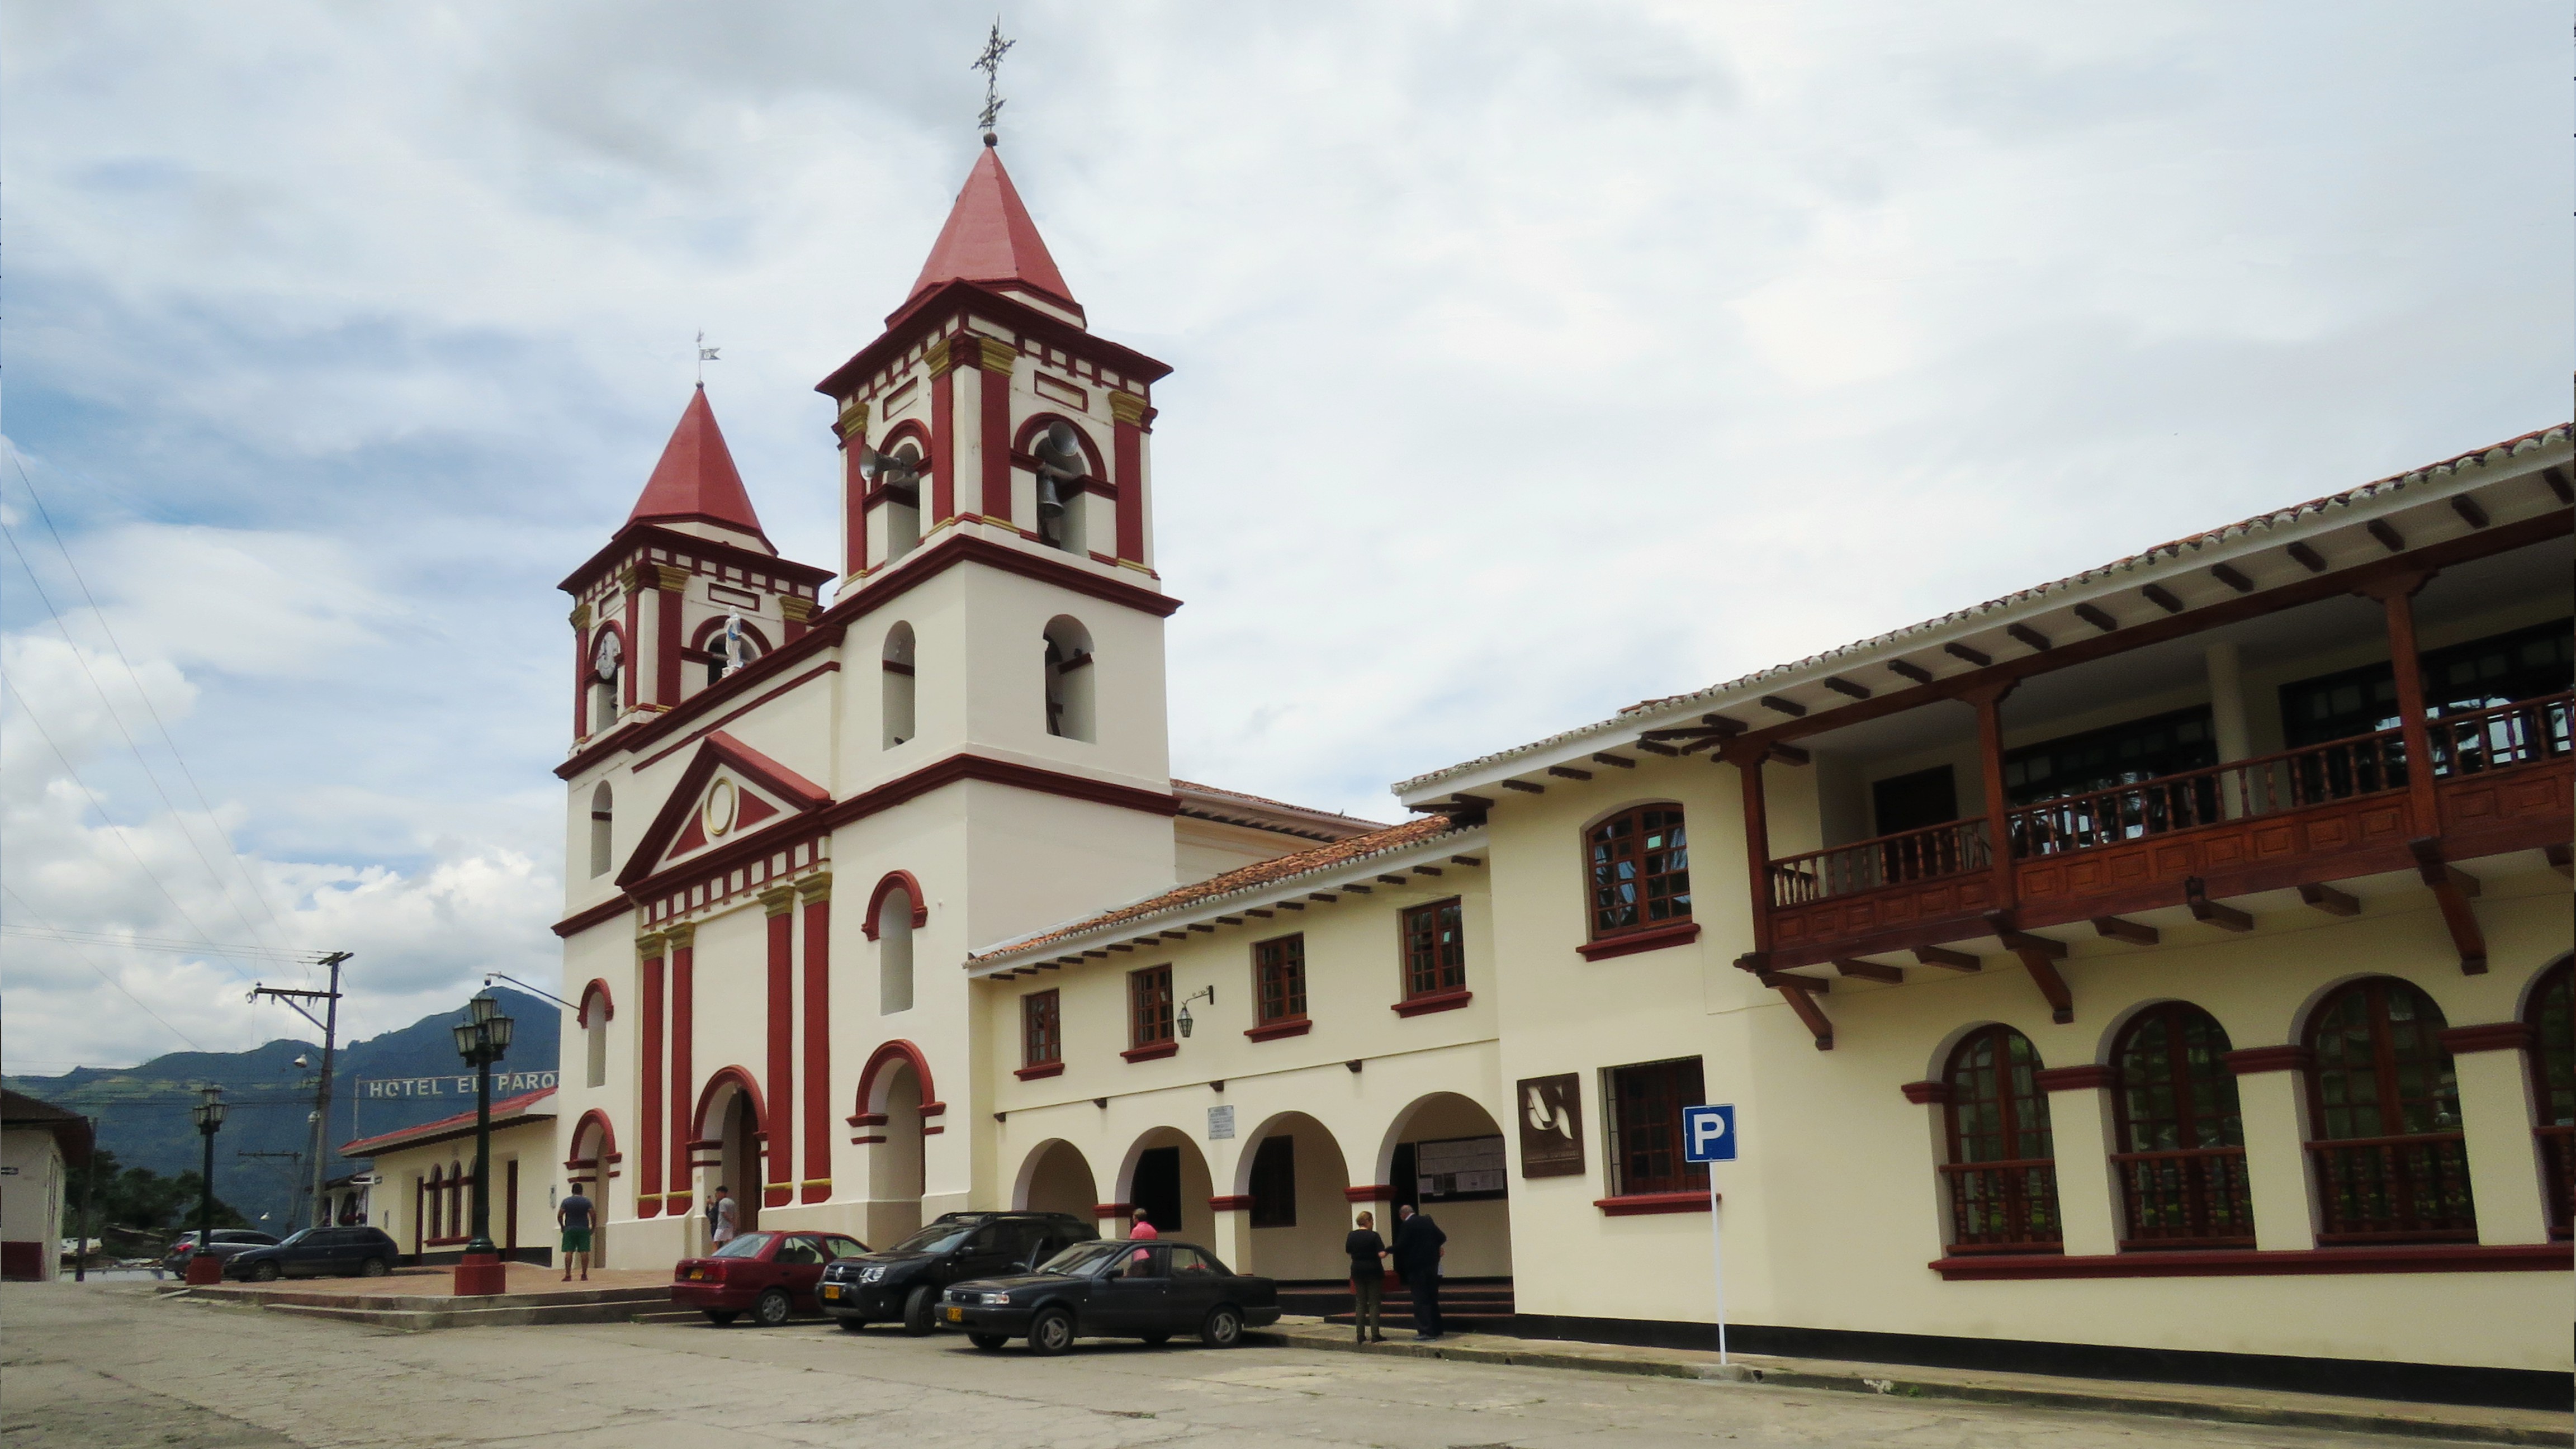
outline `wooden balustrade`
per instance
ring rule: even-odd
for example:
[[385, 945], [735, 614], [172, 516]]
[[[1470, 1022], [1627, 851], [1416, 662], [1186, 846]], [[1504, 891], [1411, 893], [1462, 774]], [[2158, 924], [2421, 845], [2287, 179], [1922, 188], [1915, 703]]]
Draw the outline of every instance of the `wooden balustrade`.
[[2477, 1233], [2462, 1132], [2449, 1132], [2311, 1142], [2308, 1149], [2315, 1164], [2321, 1217], [2320, 1244], [2341, 1244], [2405, 1241], [2475, 1241]]
[[2252, 816], [2267, 815], [2399, 788], [2405, 784], [2402, 732], [2391, 730], [2052, 799], [2016, 809], [2007, 816], [2008, 839], [2015, 859], [2064, 853]]
[[1770, 862], [1771, 901], [1776, 908], [1985, 868], [1991, 863], [1985, 820], [1978, 817], [1880, 837]]
[[2576, 1126], [2552, 1124], [2534, 1128], [2544, 1162], [2549, 1218], [2553, 1236], [2560, 1239], [2576, 1236]]
[[1940, 1169], [1951, 1201], [1953, 1238], [1949, 1250], [1952, 1254], [1973, 1253], [2059, 1251], [2062, 1235], [2058, 1209], [2054, 1158], [1944, 1164]]
[[2566, 756], [2571, 752], [2571, 694], [2565, 693], [2429, 720], [2427, 726], [2436, 775], [2446, 778]]
[[2124, 1200], [2127, 1235], [2119, 1245], [2125, 1250], [2254, 1247], [2249, 1183], [2242, 1146], [2112, 1154], [2111, 1158]]

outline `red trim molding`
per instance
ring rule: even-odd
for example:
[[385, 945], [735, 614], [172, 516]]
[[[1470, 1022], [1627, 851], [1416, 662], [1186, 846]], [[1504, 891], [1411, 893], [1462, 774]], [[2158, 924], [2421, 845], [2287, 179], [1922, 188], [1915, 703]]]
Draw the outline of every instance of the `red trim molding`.
[[627, 865], [616, 876], [617, 885], [632, 891], [642, 888], [650, 878], [679, 870], [707, 869], [714, 857], [668, 866], [656, 873], [655, 867], [684, 823], [701, 809], [700, 795], [719, 768], [728, 767], [785, 804], [789, 818], [810, 814], [831, 803], [826, 789], [720, 730], [709, 734], [672, 788], [661, 810], [647, 827]]
[[591, 1025], [590, 1016], [592, 1002], [596, 1000], [600, 1005], [602, 1022], [613, 1021], [615, 1017], [615, 1005], [608, 985], [603, 979], [593, 978], [584, 988], [580, 998], [580, 1005], [577, 1015], [577, 1024], [586, 1030]]
[[927, 1118], [943, 1114], [946, 1104], [936, 1098], [932, 1072], [925, 1053], [909, 1039], [890, 1039], [875, 1049], [860, 1074], [856, 1097], [858, 1115], [851, 1118], [851, 1125], [883, 1125], [886, 1117], [869, 1109], [877, 1077], [897, 1060], [909, 1062], [915, 1074], [920, 1116]]
[[1015, 1069], [1014, 1074], [1019, 1080], [1026, 1081], [1035, 1080], [1060, 1075], [1064, 1069], [1064, 1062], [1057, 1061]]
[[2222, 1059], [2230, 1073], [2241, 1076], [2271, 1072], [2304, 1070], [2313, 1064], [2313, 1054], [2306, 1046], [2292, 1044], [2238, 1049], [2225, 1053]]
[[1212, 1196], [1207, 1202], [1211, 1211], [1222, 1212], [1248, 1210], [1254, 1206], [1254, 1198], [1249, 1195]]
[[555, 924], [551, 929], [560, 938], [567, 938], [580, 932], [613, 920], [636, 909], [634, 901], [621, 897], [577, 913]]
[[1588, 942], [1578, 946], [1577, 950], [1585, 959], [1594, 961], [1652, 950], [1695, 941], [1701, 932], [1697, 921], [1684, 921], [1646, 928]]
[[1389, 1008], [1401, 1017], [1409, 1018], [1427, 1014], [1463, 1008], [1472, 1000], [1473, 992], [1463, 988], [1426, 994], [1392, 1004]]
[[2567, 1272], [2576, 1269], [2576, 1244], [2558, 1243], [2505, 1245], [2429, 1244], [2272, 1251], [2248, 1250], [2164, 1251], [2095, 1256], [2003, 1255], [1941, 1258], [1928, 1265], [1949, 1281], [2062, 1278], [2245, 1276], [2459, 1272], [2543, 1271]]
[[1711, 1195], [1700, 1192], [1677, 1192], [1621, 1195], [1596, 1199], [1593, 1204], [1607, 1217], [1668, 1214], [1711, 1211]]
[[1354, 1204], [1369, 1204], [1393, 1201], [1395, 1194], [1394, 1186], [1385, 1184], [1347, 1186], [1344, 1191], [1345, 1200]]
[[1127, 1062], [1134, 1063], [1171, 1057], [1177, 1054], [1178, 1045], [1177, 1040], [1167, 1040], [1121, 1051], [1120, 1055]]
[[863, 934], [868, 941], [879, 940], [878, 918], [886, 897], [898, 888], [904, 890], [911, 905], [911, 927], [917, 930], [926, 926], [928, 914], [922, 889], [917, 879], [908, 871], [896, 870], [888, 873], [876, 884], [868, 901], [862, 923]]
[[1261, 1042], [1302, 1035], [1310, 1031], [1312, 1023], [1308, 1017], [1300, 1016], [1267, 1023], [1244, 1030], [1244, 1035], [1252, 1041]]
[[2100, 1064], [2083, 1064], [2036, 1071], [2033, 1075], [2034, 1082], [2041, 1091], [2101, 1090], [2117, 1085], [2117, 1070], [2111, 1066]]
[[1094, 1205], [1092, 1210], [1096, 1219], [1104, 1220], [1125, 1217], [1133, 1210], [1131, 1204], [1123, 1203], [1099, 1203]]
[[2497, 1050], [2530, 1050], [2537, 1044], [2537, 1031], [2532, 1025], [2522, 1022], [2500, 1022], [2450, 1028], [2437, 1033], [2442, 1047], [2455, 1054]]
[[1903, 1084], [1901, 1089], [1907, 1101], [1916, 1105], [1936, 1105], [1951, 1102], [1954, 1088], [1945, 1081], [1919, 1081]]

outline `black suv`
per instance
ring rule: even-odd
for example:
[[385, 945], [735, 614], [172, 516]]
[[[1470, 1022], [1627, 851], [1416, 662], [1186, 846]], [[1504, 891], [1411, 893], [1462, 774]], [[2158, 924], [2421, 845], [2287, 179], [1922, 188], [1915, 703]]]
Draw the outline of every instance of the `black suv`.
[[855, 1331], [872, 1322], [899, 1322], [906, 1334], [925, 1335], [933, 1331], [936, 1305], [944, 1288], [955, 1281], [1028, 1272], [1073, 1244], [1099, 1238], [1095, 1224], [1062, 1212], [949, 1212], [891, 1248], [833, 1262], [825, 1269], [817, 1291], [821, 1307], [846, 1330]]
[[283, 1276], [351, 1276], [378, 1277], [388, 1275], [401, 1256], [397, 1244], [383, 1229], [367, 1226], [305, 1228], [272, 1246], [254, 1247], [231, 1256], [224, 1264], [227, 1278], [273, 1281]]

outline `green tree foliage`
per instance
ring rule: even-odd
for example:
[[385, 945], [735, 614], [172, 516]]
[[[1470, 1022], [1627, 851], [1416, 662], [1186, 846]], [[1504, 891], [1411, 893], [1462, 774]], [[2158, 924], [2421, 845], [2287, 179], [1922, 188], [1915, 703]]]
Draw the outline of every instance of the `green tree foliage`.
[[[155, 1233], [196, 1228], [204, 1182], [197, 1171], [183, 1171], [166, 1178], [145, 1167], [123, 1168], [111, 1151], [95, 1150], [88, 1165], [70, 1168], [66, 1182], [64, 1234], [68, 1237], [98, 1237], [106, 1227], [131, 1228]], [[248, 1219], [218, 1198], [214, 1206], [215, 1227], [249, 1227]], [[95, 1219], [84, 1226], [84, 1210], [90, 1208], [90, 1177], [96, 1174]]]

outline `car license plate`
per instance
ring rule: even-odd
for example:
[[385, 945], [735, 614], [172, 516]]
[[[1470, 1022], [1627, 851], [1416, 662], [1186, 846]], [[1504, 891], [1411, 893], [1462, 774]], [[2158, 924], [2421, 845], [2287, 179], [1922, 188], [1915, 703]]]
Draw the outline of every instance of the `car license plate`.
[[950, 1306], [945, 1309], [948, 1322], [963, 1322], [965, 1315], [962, 1307]]
[[824, 1285], [821, 1291], [821, 1297], [836, 1300], [842, 1296], [842, 1289], [838, 1284]]

